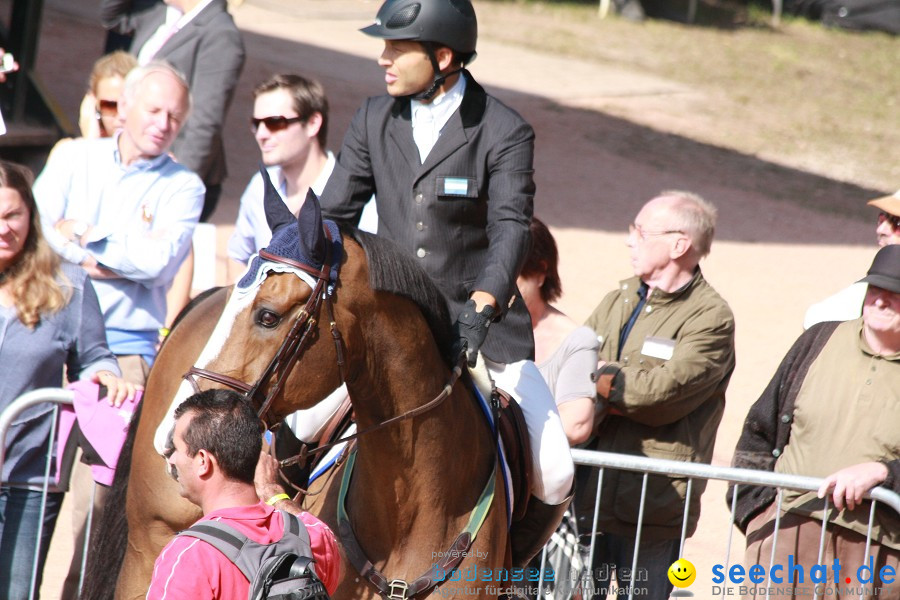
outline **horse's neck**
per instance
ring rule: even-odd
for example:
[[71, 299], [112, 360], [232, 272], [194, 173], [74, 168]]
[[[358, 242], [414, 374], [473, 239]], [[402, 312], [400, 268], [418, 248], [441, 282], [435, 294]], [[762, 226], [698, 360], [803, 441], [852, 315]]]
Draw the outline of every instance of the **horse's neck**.
[[[494, 449], [489, 427], [475, 402], [461, 381], [457, 381], [449, 397], [429, 412], [387, 427], [360, 438], [357, 463], [350, 492], [351, 513], [356, 513], [354, 527], [360, 526], [366, 533], [360, 532], [367, 540], [383, 540], [383, 551], [398, 547], [393, 544], [412, 539], [437, 547], [449, 544], [462, 530], [488, 478], [494, 476]], [[438, 395], [450, 378], [450, 372], [437, 356], [437, 363], [427, 368], [427, 356], [418, 356], [418, 362], [393, 361], [392, 365], [369, 373], [368, 381], [350, 388], [360, 430], [425, 404]], [[373, 559], [379, 556], [378, 548], [372, 547]]]

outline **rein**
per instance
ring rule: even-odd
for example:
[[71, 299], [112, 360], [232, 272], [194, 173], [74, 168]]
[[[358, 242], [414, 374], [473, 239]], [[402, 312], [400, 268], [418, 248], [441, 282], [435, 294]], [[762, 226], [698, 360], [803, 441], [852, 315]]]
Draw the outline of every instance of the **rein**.
[[281, 467], [288, 467], [303, 461], [308, 457], [325, 451], [339, 444], [346, 443], [390, 425], [421, 415], [437, 407], [450, 395], [455, 384], [463, 372], [461, 366], [457, 364], [454, 368], [448, 381], [438, 395], [427, 403], [416, 408], [366, 428], [351, 435], [339, 439], [333, 442], [308, 451], [304, 448], [303, 452], [295, 456], [280, 461]]

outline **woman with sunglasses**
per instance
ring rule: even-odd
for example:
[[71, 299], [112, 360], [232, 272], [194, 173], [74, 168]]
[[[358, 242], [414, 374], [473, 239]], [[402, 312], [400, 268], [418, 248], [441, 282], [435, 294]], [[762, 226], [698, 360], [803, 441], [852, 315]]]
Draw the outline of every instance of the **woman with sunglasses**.
[[88, 138], [111, 137], [119, 127], [118, 103], [124, 84], [124, 78], [130, 70], [137, 66], [137, 59], [126, 52], [117, 51], [102, 57], [95, 62], [89, 80], [89, 89], [82, 102], [80, 111], [79, 126], [82, 136]]
[[[803, 326], [805, 330], [818, 323], [828, 321], [846, 321], [858, 318], [862, 315], [862, 305], [868, 287], [866, 283], [856, 282], [827, 298], [810, 306], [805, 315]], [[880, 210], [876, 227], [876, 241], [879, 248], [895, 244], [900, 244], [900, 189], [893, 194], [871, 200], [867, 204]]]

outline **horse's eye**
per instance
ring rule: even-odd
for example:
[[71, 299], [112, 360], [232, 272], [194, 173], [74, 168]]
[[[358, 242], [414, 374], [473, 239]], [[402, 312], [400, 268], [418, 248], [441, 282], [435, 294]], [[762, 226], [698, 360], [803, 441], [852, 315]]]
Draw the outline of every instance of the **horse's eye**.
[[274, 328], [281, 322], [281, 316], [276, 313], [266, 309], [261, 309], [257, 315], [257, 323], [262, 326], [268, 328]]

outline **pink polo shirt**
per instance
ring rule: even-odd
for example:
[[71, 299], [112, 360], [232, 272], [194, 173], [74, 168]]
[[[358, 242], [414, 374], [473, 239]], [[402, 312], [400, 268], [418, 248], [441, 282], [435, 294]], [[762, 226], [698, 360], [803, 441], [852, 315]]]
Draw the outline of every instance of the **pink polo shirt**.
[[[164, 548], [156, 560], [151, 583], [147, 595], [147, 600], [246, 600], [250, 583], [232, 562], [212, 546], [196, 538], [178, 535]], [[261, 501], [255, 505], [223, 509], [210, 513], [197, 522], [220, 519], [258, 543], [270, 543], [282, 538], [284, 525], [281, 513]], [[340, 568], [340, 557], [336, 540], [330, 528], [311, 514], [304, 512], [299, 516], [309, 532], [316, 572], [330, 594], [334, 593], [339, 580]]]

